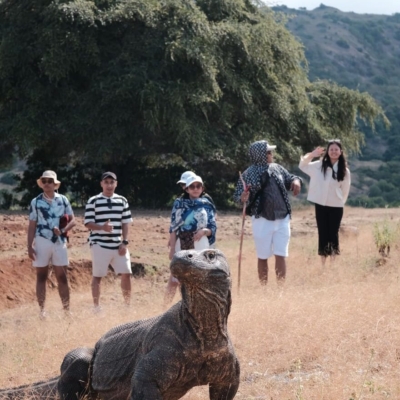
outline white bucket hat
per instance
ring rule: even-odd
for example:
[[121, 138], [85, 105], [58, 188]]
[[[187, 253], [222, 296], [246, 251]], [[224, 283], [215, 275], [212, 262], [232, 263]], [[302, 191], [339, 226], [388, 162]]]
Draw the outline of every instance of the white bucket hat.
[[61, 182], [57, 180], [57, 175], [54, 171], [50, 170], [45, 170], [42, 175], [37, 181], [38, 186], [43, 189], [43, 184], [41, 181], [42, 178], [46, 178], [53, 179], [55, 186], [55, 190], [57, 190], [60, 186]]
[[188, 178], [185, 183], [186, 184], [186, 188], [190, 186], [192, 183], [197, 182], [201, 183], [203, 186], [203, 181], [201, 177], [196, 175], [193, 175]]
[[196, 174], [194, 172], [190, 171], [184, 171], [186, 172], [182, 173], [180, 180], [176, 183], [179, 184], [186, 184], [186, 180], [190, 177], [192, 176], [196, 176]]

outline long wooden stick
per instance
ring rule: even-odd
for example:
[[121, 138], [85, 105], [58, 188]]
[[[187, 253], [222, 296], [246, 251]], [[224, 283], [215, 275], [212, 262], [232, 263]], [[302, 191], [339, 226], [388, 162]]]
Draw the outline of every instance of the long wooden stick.
[[[246, 202], [243, 203], [242, 218], [242, 222], [240, 240], [239, 254], [238, 261], [238, 293], [240, 293], [241, 272], [241, 268], [242, 248], [243, 244], [244, 228], [246, 213]], [[239, 172], [240, 179], [241, 179], [244, 190], [246, 192], [249, 190], [242, 176], [241, 172]]]

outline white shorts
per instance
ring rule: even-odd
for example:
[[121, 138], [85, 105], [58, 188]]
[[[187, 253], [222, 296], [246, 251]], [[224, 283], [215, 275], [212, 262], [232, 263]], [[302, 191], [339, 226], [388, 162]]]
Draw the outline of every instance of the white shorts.
[[121, 256], [118, 252], [118, 249], [108, 249], [104, 248], [97, 244], [90, 245], [92, 261], [92, 275], [95, 277], [103, 277], [107, 275], [109, 264], [113, 267], [115, 274], [130, 274], [133, 272], [131, 271], [130, 254], [128, 250], [125, 255]]
[[53, 266], [68, 266], [69, 264], [67, 249], [67, 244], [58, 239], [55, 244], [50, 240], [37, 235], [34, 240], [34, 247], [36, 254], [36, 259], [32, 263], [32, 267], [45, 267], [49, 265], [50, 261]]
[[290, 229], [290, 218], [288, 214], [284, 219], [270, 221], [262, 217], [256, 218], [252, 216], [252, 227], [257, 256], [260, 259], [267, 259], [273, 255], [288, 257], [288, 250], [291, 232]]
[[[210, 248], [209, 242], [206, 236], [202, 236], [200, 240], [196, 241], [194, 241], [194, 250], [200, 251], [203, 250]], [[180, 240], [181, 239], [177, 238], [175, 246], [175, 252], [181, 251]], [[176, 278], [171, 275], [171, 281], [176, 283], [180, 283], [179, 282]]]

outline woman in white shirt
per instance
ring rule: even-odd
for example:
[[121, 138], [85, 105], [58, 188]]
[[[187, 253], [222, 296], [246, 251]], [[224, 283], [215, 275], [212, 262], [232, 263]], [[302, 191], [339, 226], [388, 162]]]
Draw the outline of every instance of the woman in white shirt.
[[[351, 182], [350, 171], [349, 171], [340, 140], [336, 139], [328, 142], [328, 146], [326, 152], [321, 146], [302, 157], [299, 164], [299, 168], [304, 172], [310, 176], [310, 182], [307, 199], [311, 202], [315, 203], [315, 212], [319, 238], [318, 245], [318, 253], [321, 257], [322, 263], [325, 264], [326, 258], [330, 256], [332, 262], [336, 255], [340, 254], [339, 243], [339, 230], [343, 214], [343, 208], [348, 196]], [[317, 161], [311, 162], [315, 158], [321, 158]], [[321, 157], [324, 152], [326, 153]]]

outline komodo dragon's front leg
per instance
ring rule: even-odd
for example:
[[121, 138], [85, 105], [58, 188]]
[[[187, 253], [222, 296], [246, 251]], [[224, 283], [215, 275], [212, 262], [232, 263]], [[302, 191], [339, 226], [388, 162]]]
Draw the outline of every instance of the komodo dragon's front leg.
[[143, 382], [143, 383], [139, 385], [135, 385], [134, 388], [133, 392], [131, 394], [130, 400], [163, 400], [161, 393], [157, 387], [154, 382]]
[[210, 384], [209, 390], [210, 400], [230, 400], [234, 399], [234, 398], [239, 386], [239, 383], [231, 383], [233, 384], [223, 385], [212, 385]]
[[[220, 382], [210, 382], [209, 388], [210, 400], [232, 400], [235, 396], [239, 386], [240, 380], [240, 366], [238, 360], [232, 364], [228, 362], [223, 364], [229, 366], [233, 367], [227, 371], [226, 376], [224, 373]], [[220, 372], [224, 372], [224, 366], [222, 366]]]

